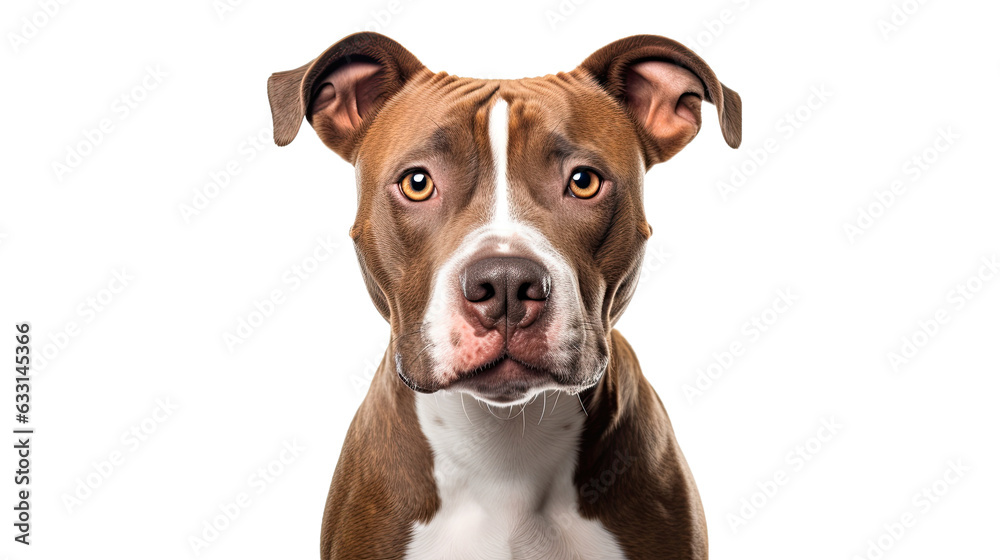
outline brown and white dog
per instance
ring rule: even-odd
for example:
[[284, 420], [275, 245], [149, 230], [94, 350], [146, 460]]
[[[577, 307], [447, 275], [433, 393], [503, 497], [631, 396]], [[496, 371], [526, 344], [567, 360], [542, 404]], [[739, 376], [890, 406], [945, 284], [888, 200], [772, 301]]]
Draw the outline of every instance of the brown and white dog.
[[741, 101], [699, 57], [675, 41], [657, 36], [634, 36], [606, 45], [571, 72], [516, 80], [469, 79], [430, 71], [398, 43], [376, 33], [349, 35], [303, 67], [272, 75], [267, 84], [277, 145], [290, 144], [305, 117], [328, 147], [355, 166], [360, 204], [350, 233], [370, 297], [391, 328], [391, 343], [347, 435], [327, 498], [320, 549], [323, 559], [707, 559], [706, 527], [699, 495], [662, 404], [642, 373], [632, 349], [614, 327], [634, 293], [650, 228], [643, 211], [643, 175], [651, 166], [669, 159], [694, 138], [700, 128], [702, 100], [716, 105], [725, 141], [736, 148], [741, 138]]

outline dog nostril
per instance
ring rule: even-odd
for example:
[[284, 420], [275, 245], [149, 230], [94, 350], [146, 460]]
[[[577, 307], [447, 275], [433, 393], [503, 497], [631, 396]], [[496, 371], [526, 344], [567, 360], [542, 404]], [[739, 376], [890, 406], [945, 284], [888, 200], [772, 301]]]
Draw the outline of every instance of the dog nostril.
[[468, 302], [478, 303], [487, 301], [491, 299], [496, 295], [496, 291], [490, 279], [484, 278], [482, 272], [478, 270], [467, 270], [462, 276], [460, 280], [461, 289], [464, 297]]
[[466, 294], [467, 299], [472, 302], [481, 302], [490, 300], [495, 296], [496, 292], [493, 286], [487, 283], [482, 283], [470, 294]]
[[517, 292], [517, 296], [518, 300], [525, 301], [529, 300], [536, 301], [544, 301], [549, 296], [548, 284], [543, 278], [541, 281], [531, 282], [526, 282], [520, 285]]
[[532, 285], [528, 283], [523, 283], [519, 288], [517, 292], [517, 299], [522, 300], [534, 299], [528, 296], [528, 291], [531, 286]]
[[528, 300], [539, 301], [544, 301], [549, 298], [549, 294], [551, 291], [551, 282], [548, 275], [542, 269], [534, 274], [529, 274], [525, 281], [521, 283], [517, 290], [517, 299], [524, 301]]

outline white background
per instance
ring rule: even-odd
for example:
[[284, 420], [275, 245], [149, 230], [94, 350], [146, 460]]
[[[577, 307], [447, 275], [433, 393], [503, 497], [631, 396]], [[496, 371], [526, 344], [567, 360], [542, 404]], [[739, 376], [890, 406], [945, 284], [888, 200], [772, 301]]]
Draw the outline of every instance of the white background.
[[[294, 144], [280, 150], [270, 143], [265, 82], [271, 72], [299, 67], [348, 33], [368, 27], [395, 37], [430, 68], [467, 76], [515, 78], [569, 70], [602, 45], [635, 32], [670, 36], [693, 47], [743, 99], [743, 147], [728, 149], [709, 107], [700, 137], [677, 157], [647, 174], [645, 210], [653, 227], [644, 281], [619, 327], [631, 343], [668, 410], [705, 502], [713, 558], [876, 558], [870, 541], [882, 541], [884, 559], [982, 558], [995, 553], [1000, 457], [996, 441], [1000, 281], [980, 261], [1000, 256], [997, 179], [997, 3], [899, 0], [820, 2], [784, 0], [646, 3], [602, 0], [446, 4], [421, 0], [356, 2], [243, 2], [220, 12], [220, 2], [68, 2], [46, 17], [44, 0], [4, 2], [2, 181], [0, 212], [0, 425], [13, 430], [14, 323], [31, 321], [35, 352], [51, 358], [33, 371], [32, 546], [13, 543], [13, 437], [4, 439], [0, 554], [15, 558], [195, 558], [190, 540], [243, 491], [251, 502], [199, 555], [204, 558], [316, 558], [323, 504], [343, 436], [388, 340], [388, 328], [367, 298], [347, 233], [356, 207], [353, 171], [304, 126]], [[275, 289], [286, 299], [232, 352], [224, 339]], [[282, 279], [312, 256], [320, 238], [339, 247], [296, 287]], [[263, 488], [258, 476], [292, 441], [304, 450]], [[889, 353], [902, 353], [904, 337], [921, 345], [907, 363], [894, 368]], [[791, 290], [795, 303], [784, 313], [769, 311], [778, 290]], [[756, 316], [774, 322], [757, 338], [743, 327]], [[857, 225], [860, 208], [878, 215], [851, 237], [844, 224]], [[889, 537], [886, 529], [909, 511], [916, 523]], [[719, 192], [741, 166], [746, 176], [735, 192]], [[878, 202], [896, 181], [905, 189], [888, 204]], [[116, 452], [122, 458], [109, 475], [100, 468]], [[98, 139], [92, 131], [106, 118], [113, 128]], [[746, 352], [731, 359], [723, 354], [736, 341]], [[824, 421], [841, 425], [832, 437], [820, 431]], [[926, 487], [944, 496], [913, 501]], [[122, 439], [135, 426], [146, 440]], [[177, 410], [156, 413], [158, 399]], [[809, 461], [790, 458], [802, 447]], [[185, 218], [183, 205], [202, 208]], [[112, 279], [124, 269], [126, 286]]]

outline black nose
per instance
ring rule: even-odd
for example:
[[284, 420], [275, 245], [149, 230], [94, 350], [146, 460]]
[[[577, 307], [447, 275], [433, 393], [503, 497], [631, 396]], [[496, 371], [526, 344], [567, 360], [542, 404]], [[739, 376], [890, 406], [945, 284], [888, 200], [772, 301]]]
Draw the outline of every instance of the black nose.
[[487, 328], [508, 327], [527, 327], [536, 320], [541, 313], [550, 294], [551, 282], [548, 272], [542, 265], [524, 257], [491, 257], [476, 261], [465, 269], [460, 279], [463, 294], [468, 303], [466, 309]]

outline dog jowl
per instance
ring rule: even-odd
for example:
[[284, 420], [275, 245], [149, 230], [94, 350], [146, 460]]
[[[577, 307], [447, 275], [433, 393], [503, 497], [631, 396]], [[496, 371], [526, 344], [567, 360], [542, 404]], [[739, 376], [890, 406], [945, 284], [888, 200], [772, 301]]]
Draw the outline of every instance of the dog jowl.
[[660, 400], [642, 374], [633, 351], [614, 327], [634, 293], [650, 228], [642, 205], [643, 176], [651, 166], [668, 160], [693, 139], [700, 129], [702, 101], [715, 104], [724, 140], [734, 149], [741, 141], [741, 101], [700, 58], [681, 44], [659, 36], [630, 36], [599, 49], [572, 71], [521, 80], [480, 80], [430, 71], [398, 43], [376, 33], [347, 36], [301, 68], [272, 75], [268, 83], [276, 144], [290, 144], [305, 118], [328, 147], [357, 168], [358, 210], [351, 232], [365, 285], [377, 309], [390, 324], [391, 343], [347, 435], [328, 496], [321, 537], [322, 558], [673, 559], [707, 558], [707, 533], [698, 492]]

